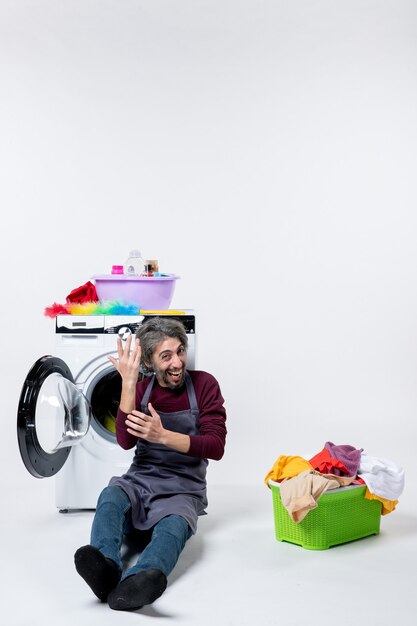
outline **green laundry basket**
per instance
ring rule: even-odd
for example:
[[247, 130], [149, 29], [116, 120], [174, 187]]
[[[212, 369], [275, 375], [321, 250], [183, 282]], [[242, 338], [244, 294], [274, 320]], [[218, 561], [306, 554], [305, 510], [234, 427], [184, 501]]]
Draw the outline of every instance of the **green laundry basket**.
[[297, 544], [306, 549], [317, 550], [324, 550], [336, 545], [344, 543], [379, 533], [382, 504], [377, 500], [370, 500], [363, 498], [367, 487], [360, 485], [341, 488], [326, 492], [319, 498], [317, 508], [311, 510], [301, 522], [297, 523], [293, 521], [282, 503], [280, 495], [280, 484], [269, 479], [268, 483], [272, 492], [276, 540]]

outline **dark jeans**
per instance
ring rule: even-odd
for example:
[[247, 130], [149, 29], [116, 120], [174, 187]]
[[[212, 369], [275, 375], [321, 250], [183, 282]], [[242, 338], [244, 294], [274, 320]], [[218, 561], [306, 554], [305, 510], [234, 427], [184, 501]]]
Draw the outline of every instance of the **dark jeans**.
[[[91, 532], [91, 544], [102, 552], [104, 556], [111, 559], [122, 569], [121, 548], [124, 535], [129, 535], [140, 532], [134, 530], [131, 520], [131, 505], [130, 500], [126, 493], [118, 486], [108, 486], [102, 492], [98, 501]], [[153, 527], [150, 540], [140, 555], [136, 564], [123, 573], [122, 580], [142, 570], [153, 568], [160, 569], [167, 577], [173, 569], [188, 539], [192, 533], [190, 528], [185, 519], [177, 515], [170, 515], [163, 518]]]

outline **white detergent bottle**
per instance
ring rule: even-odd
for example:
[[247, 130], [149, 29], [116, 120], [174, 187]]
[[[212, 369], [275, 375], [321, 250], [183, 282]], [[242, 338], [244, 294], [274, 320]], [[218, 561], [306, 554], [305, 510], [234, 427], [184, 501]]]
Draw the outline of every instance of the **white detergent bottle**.
[[145, 265], [139, 250], [135, 249], [135, 250], [130, 251], [128, 259], [124, 262], [124, 274], [128, 276], [131, 275], [140, 275], [143, 273]]

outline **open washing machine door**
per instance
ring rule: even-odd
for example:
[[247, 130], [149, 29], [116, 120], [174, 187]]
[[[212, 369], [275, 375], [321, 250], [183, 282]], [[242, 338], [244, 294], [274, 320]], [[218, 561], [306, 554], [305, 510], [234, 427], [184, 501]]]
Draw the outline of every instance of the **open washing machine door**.
[[23, 385], [18, 406], [17, 425], [18, 440], [21, 457], [27, 469], [33, 476], [40, 478], [53, 476], [62, 468], [68, 457], [73, 446], [78, 444], [86, 434], [89, 428], [91, 417], [91, 408], [88, 401], [75, 385], [70, 369], [61, 358], [50, 356], [44, 356], [35, 363], [29, 372]]

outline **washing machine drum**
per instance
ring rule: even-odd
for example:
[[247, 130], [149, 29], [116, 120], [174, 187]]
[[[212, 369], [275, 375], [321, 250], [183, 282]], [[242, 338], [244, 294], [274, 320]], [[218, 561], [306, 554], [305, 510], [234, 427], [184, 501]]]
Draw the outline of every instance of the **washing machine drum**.
[[39, 478], [52, 476], [62, 468], [73, 446], [79, 443], [88, 431], [91, 419], [91, 408], [87, 399], [76, 387], [70, 370], [62, 359], [50, 356], [44, 356], [35, 363], [29, 372], [23, 385], [19, 402], [17, 422], [18, 440], [21, 457], [28, 471], [34, 476]]

